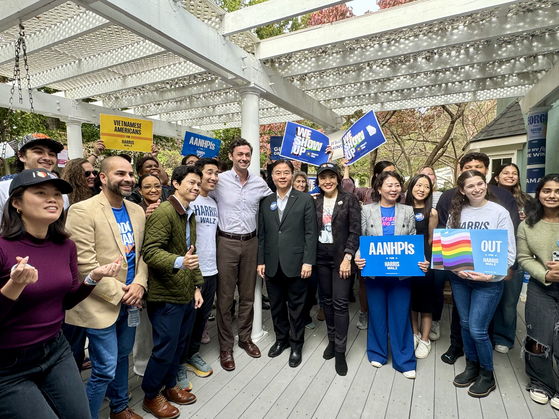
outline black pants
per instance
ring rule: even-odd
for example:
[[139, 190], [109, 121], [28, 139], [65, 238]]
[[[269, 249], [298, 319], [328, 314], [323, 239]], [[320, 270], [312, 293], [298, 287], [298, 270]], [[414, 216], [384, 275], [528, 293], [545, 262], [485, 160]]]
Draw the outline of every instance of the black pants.
[[270, 305], [272, 318], [277, 342], [289, 342], [293, 350], [301, 350], [304, 342], [305, 320], [303, 314], [307, 292], [307, 281], [299, 277], [286, 277], [279, 265], [275, 277], [270, 277], [266, 274], [266, 283]]
[[344, 279], [340, 278], [339, 271], [339, 266], [334, 265], [333, 245], [326, 245], [319, 243], [317, 251], [317, 267], [318, 281], [323, 297], [323, 305], [324, 315], [327, 325], [328, 337], [330, 342], [334, 342], [336, 352], [345, 353], [346, 349], [348, 329], [349, 325], [349, 296], [351, 288], [351, 282], [350, 278]]
[[312, 274], [307, 280], [308, 290], [304, 308], [303, 315], [305, 319], [305, 325], [312, 322], [312, 318], [310, 314], [313, 306], [317, 304], [316, 297], [318, 287], [317, 278], [317, 272], [316, 267], [313, 267]]
[[78, 367], [78, 370], [81, 371], [85, 358], [86, 329], [82, 327], [63, 323], [62, 327], [62, 331], [67, 340], [69, 344], [74, 358]]
[[216, 290], [217, 280], [217, 275], [205, 276], [201, 294], [203, 299], [203, 303], [201, 307], [195, 310], [195, 317], [192, 328], [190, 340], [190, 344], [186, 346], [180, 360], [180, 363], [185, 363], [187, 359], [191, 358], [194, 355], [199, 352], [202, 337], [206, 323], [211, 313], [213, 303]]

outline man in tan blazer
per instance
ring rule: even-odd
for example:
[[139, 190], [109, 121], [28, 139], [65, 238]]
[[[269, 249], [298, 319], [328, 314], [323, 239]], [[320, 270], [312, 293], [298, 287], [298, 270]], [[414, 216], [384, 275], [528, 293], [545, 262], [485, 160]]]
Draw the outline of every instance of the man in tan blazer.
[[106, 393], [110, 400], [110, 419], [136, 419], [141, 418], [128, 407], [128, 357], [133, 347], [136, 327], [128, 327], [128, 315], [131, 308], [140, 307], [143, 295], [147, 288], [147, 267], [140, 256], [144, 236], [145, 216], [141, 207], [123, 199], [131, 194], [135, 183], [134, 174], [130, 163], [122, 157], [112, 156], [102, 162], [99, 175], [103, 192], [92, 198], [75, 204], [69, 209], [66, 227], [77, 247], [79, 275], [83, 279], [97, 266], [113, 262], [122, 255], [122, 267], [116, 278], [106, 277], [101, 280], [92, 294], [73, 309], [67, 312], [66, 323], [86, 328], [86, 333], [89, 340], [89, 353], [92, 363], [92, 372], [86, 388], [92, 418], [97, 419]]

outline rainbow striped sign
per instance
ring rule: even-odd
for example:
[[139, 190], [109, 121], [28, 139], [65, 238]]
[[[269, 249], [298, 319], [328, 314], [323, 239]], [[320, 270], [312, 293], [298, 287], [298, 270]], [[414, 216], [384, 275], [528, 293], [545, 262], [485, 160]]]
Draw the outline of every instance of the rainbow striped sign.
[[508, 235], [506, 230], [477, 230], [455, 229], [434, 229], [432, 252], [432, 268], [441, 270], [464, 271], [473, 271], [486, 274], [507, 275], [507, 259]]

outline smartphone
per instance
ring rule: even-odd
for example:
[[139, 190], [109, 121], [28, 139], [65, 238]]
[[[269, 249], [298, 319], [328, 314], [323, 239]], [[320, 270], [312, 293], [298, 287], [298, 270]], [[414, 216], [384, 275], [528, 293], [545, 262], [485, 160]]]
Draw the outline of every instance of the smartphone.
[[559, 251], [553, 251], [552, 254], [552, 261], [559, 261]]

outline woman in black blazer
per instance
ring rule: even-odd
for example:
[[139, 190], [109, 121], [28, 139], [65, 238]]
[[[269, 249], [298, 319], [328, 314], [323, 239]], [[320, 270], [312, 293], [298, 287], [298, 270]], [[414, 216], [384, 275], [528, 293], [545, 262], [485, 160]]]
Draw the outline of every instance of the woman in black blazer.
[[351, 285], [350, 276], [357, 270], [353, 260], [356, 252], [359, 247], [359, 238], [361, 234], [361, 210], [359, 202], [354, 195], [341, 192], [341, 179], [337, 167], [332, 163], [324, 163], [319, 166], [317, 174], [318, 185], [321, 191], [315, 202], [319, 236], [317, 252], [317, 265], [318, 281], [323, 297], [323, 308], [327, 327], [329, 342], [328, 346], [325, 350], [323, 356], [327, 360], [335, 357], [335, 367], [338, 374], [343, 376], [347, 375], [347, 365], [345, 355], [349, 322], [349, 297]]

